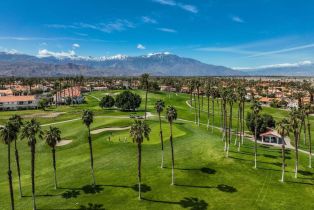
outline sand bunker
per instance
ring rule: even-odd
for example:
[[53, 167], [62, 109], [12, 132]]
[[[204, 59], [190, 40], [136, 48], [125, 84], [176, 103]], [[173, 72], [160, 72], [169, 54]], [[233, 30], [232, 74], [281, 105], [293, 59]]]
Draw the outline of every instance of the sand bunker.
[[129, 127], [112, 127], [110, 128], [104, 128], [91, 131], [91, 134], [97, 134], [101, 133], [105, 131], [114, 131], [127, 130], [131, 128]]
[[28, 115], [24, 115], [21, 117], [26, 118], [54, 118], [59, 116], [60, 115], [66, 113], [64, 112], [47, 112], [45, 113], [36, 113]]
[[73, 142], [71, 141], [73, 140], [62, 140], [58, 143], [57, 144], [56, 146], [58, 147], [67, 145]]

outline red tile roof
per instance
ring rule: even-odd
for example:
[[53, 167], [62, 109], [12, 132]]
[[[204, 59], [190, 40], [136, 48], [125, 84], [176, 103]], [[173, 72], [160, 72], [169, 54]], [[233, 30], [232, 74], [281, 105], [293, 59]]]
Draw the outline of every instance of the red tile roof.
[[1, 103], [12, 102], [16, 102], [29, 101], [33, 101], [35, 100], [35, 96], [31, 95], [27, 96], [2, 96], [0, 97], [0, 101]]

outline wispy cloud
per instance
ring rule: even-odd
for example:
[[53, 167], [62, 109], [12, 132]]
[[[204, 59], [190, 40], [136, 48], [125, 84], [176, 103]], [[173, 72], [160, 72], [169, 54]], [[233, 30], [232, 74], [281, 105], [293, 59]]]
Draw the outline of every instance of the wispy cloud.
[[158, 28], [156, 29], [163, 32], [172, 33], [176, 33], [177, 31], [173, 29], [169, 28]]
[[241, 17], [237, 16], [231, 16], [231, 20], [238, 23], [244, 23], [245, 22]]
[[104, 23], [104, 22], [94, 24], [81, 22], [68, 25], [58, 24], [46, 24], [45, 26], [50, 28], [61, 29], [84, 29], [95, 30], [107, 33], [111, 33], [117, 31], [123, 31], [131, 28], [135, 28], [135, 24], [132, 22], [128, 20], [124, 19], [116, 19], [116, 20], [109, 22]]
[[157, 3], [165, 5], [174, 6], [176, 5], [176, 2], [172, 0], [153, 0], [153, 2], [157, 2]]
[[137, 47], [137, 49], [144, 50], [147, 48], [143, 45], [141, 44], [138, 44]]
[[198, 13], [198, 8], [196, 6], [188, 4], [180, 3], [182, 2], [177, 2], [173, 0], [151, 0], [154, 2], [164, 5], [170, 6], [177, 7], [189, 12], [194, 13]]
[[142, 20], [144, 23], [153, 24], [157, 24], [158, 22], [154, 19], [150, 17], [146, 16], [144, 16], [143, 15]]
[[280, 49], [279, 50], [267, 51], [254, 54], [248, 57], [258, 57], [270, 55], [285, 53], [295, 51], [311, 48], [314, 48], [314, 43], [311, 43], [311, 44], [295, 46], [295, 47]]
[[232, 69], [239, 70], [257, 70], [261, 69], [276, 68], [280, 68], [297, 67], [304, 66], [313, 64], [313, 62], [308, 60], [304, 60], [306, 61], [302, 61], [294, 63], [284, 63], [276, 64], [264, 65], [252, 67], [235, 67]]

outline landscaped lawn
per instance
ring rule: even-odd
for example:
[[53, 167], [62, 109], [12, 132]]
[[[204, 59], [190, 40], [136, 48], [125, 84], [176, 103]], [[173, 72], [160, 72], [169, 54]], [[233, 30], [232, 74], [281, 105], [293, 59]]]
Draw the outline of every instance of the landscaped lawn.
[[[87, 129], [80, 119], [83, 109], [92, 109], [95, 113], [94, 122], [91, 126], [92, 130], [113, 127], [128, 127], [133, 122], [128, 117], [131, 113], [114, 110], [103, 110], [99, 108], [97, 99], [109, 92], [114, 93], [118, 91], [101, 91], [89, 93], [86, 97], [87, 104], [82, 105], [55, 107], [50, 108], [45, 112], [40, 110], [5, 112], [0, 112], [0, 125], [13, 114], [25, 115], [30, 119], [31, 115], [54, 112], [62, 112], [60, 116], [49, 118], [38, 117], [41, 124], [60, 123], [53, 125], [60, 128], [62, 132], [62, 139], [73, 140], [71, 144], [57, 148], [57, 172], [59, 189], [54, 190], [53, 171], [50, 150], [43, 140], [38, 140], [36, 147], [36, 200], [38, 209], [46, 210], [87, 209], [89, 203], [96, 204], [101, 207], [93, 209], [195, 209], [314, 209], [314, 170], [307, 167], [308, 163], [308, 156], [300, 152], [300, 171], [298, 180], [294, 178], [294, 151], [287, 151], [287, 162], [286, 183], [279, 182], [281, 175], [281, 149], [258, 145], [258, 169], [254, 169], [253, 143], [246, 139], [240, 153], [232, 143], [229, 159], [223, 153], [224, 146], [220, 131], [216, 128], [212, 134], [211, 129], [207, 130], [205, 124], [198, 128], [194, 123], [194, 110], [189, 108], [185, 102], [190, 99], [187, 94], [149, 93], [148, 111], [155, 115], [154, 106], [155, 100], [164, 99], [167, 105], [173, 104], [178, 109], [178, 119], [174, 125], [175, 171], [175, 185], [171, 187], [171, 158], [169, 138], [169, 126], [163, 117], [163, 124], [165, 147], [165, 168], [160, 169], [161, 153], [159, 134], [159, 124], [157, 116], [149, 118], [148, 122], [152, 130], [149, 141], [144, 141], [142, 156], [142, 162], [143, 199], [139, 201], [136, 189], [137, 179], [137, 148], [129, 136], [128, 130], [114, 131], [106, 131], [92, 136], [93, 140], [95, 172], [97, 186], [96, 191], [91, 189], [92, 179], [90, 172], [89, 147], [87, 141]], [[13, 149], [12, 152], [12, 163], [16, 209], [27, 210], [32, 208], [30, 166], [30, 149], [24, 139], [19, 145], [22, 173], [23, 198], [19, 198], [17, 176]], [[7, 174], [7, 147], [1, 143], [0, 148], [0, 209], [8, 210], [10, 204]], [[272, 114], [276, 120], [288, 115], [286, 111], [264, 108], [263, 112]], [[215, 126], [219, 126], [219, 108], [215, 102]], [[134, 91], [142, 96], [143, 101], [140, 110], [137, 114], [143, 114], [144, 102], [144, 91]], [[201, 123], [207, 124], [207, 113], [202, 111]], [[208, 105], [204, 99], [204, 111]], [[235, 105], [234, 112], [235, 117], [237, 109]], [[49, 124], [42, 128], [47, 129]], [[111, 142], [107, 141], [110, 135]], [[245, 110], [249, 110], [248, 104]], [[74, 121], [61, 122], [67, 120]]]

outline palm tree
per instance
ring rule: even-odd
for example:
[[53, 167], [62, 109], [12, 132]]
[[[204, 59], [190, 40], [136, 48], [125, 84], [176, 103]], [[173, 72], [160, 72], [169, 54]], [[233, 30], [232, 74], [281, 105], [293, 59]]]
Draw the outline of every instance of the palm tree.
[[[17, 169], [18, 176], [19, 188], [20, 197], [22, 197], [21, 177], [21, 172], [20, 168], [19, 155], [17, 145], [17, 138], [15, 138], [14, 141], [15, 153], [15, 157]], [[23, 124], [22, 119], [19, 115], [14, 115], [8, 119], [13, 127], [15, 133], [18, 134], [20, 131]], [[18, 137], [18, 135], [15, 136]]]
[[22, 128], [22, 133], [21, 138], [23, 139], [27, 139], [28, 141], [28, 145], [30, 146], [31, 150], [31, 168], [32, 186], [32, 190], [33, 206], [33, 210], [36, 210], [35, 193], [35, 149], [37, 138], [38, 135], [38, 138], [42, 139], [42, 131], [40, 125], [35, 119], [31, 119], [31, 120], [26, 122]]
[[148, 98], [147, 97], [148, 93], [149, 83], [148, 85], [149, 74], [143, 74], [141, 75], [142, 83], [142, 84], [145, 89], [145, 119], [146, 121], [147, 112], [146, 114], [147, 110], [147, 102]]
[[54, 127], [50, 127], [49, 130], [48, 129], [45, 133], [44, 139], [45, 137], [46, 142], [52, 149], [52, 153], [53, 167], [54, 173], [55, 189], [57, 189], [57, 183], [56, 166], [56, 157], [55, 152], [56, 152], [55, 148], [58, 142], [61, 141], [61, 132], [58, 128]]
[[135, 120], [130, 129], [130, 135], [133, 139], [133, 142], [135, 142], [137, 143], [138, 151], [138, 185], [139, 199], [141, 199], [141, 158], [142, 144], [145, 137], [148, 141], [149, 139], [149, 134], [151, 130], [147, 124], [146, 125], [145, 121], [139, 120]]
[[298, 148], [300, 135], [301, 127], [302, 129], [301, 122], [301, 118], [299, 110], [293, 108], [290, 113], [289, 115], [289, 119], [290, 129], [293, 133], [295, 145], [295, 178], [297, 178], [298, 172], [298, 158], [299, 160], [298, 152]]
[[94, 167], [93, 154], [92, 141], [91, 137], [90, 126], [93, 122], [93, 112], [90, 110], [85, 110], [83, 111], [82, 120], [83, 122], [88, 129], [88, 140], [90, 152], [91, 169], [91, 173], [93, 180], [93, 186], [95, 186], [96, 185], [94, 173]]
[[254, 100], [252, 105], [251, 108], [251, 109], [253, 113], [255, 123], [254, 130], [254, 142], [255, 140], [254, 149], [254, 161], [255, 163], [254, 168], [257, 168], [257, 124], [259, 116], [259, 112], [263, 109], [262, 108], [259, 102], [255, 100]]
[[233, 106], [236, 101], [236, 96], [233, 91], [232, 89], [229, 89], [228, 97], [227, 99], [229, 103], [229, 120], [228, 137], [228, 141], [227, 152], [226, 156], [228, 157], [229, 153], [229, 149], [232, 137], [232, 121], [233, 113], [232, 115], [233, 111]]
[[175, 119], [176, 121], [177, 117], [177, 110], [172, 106], [168, 106], [167, 110], [166, 117], [169, 123], [170, 129], [170, 141], [171, 147], [172, 163], [172, 181], [171, 185], [174, 185], [174, 156], [173, 139], [173, 133], [172, 126]]
[[285, 166], [285, 144], [284, 137], [289, 135], [289, 127], [288, 129], [289, 123], [287, 119], [282, 119], [277, 125], [277, 130], [281, 137], [282, 141], [282, 175], [281, 182], [284, 182]]
[[8, 176], [10, 193], [11, 205], [11, 210], [14, 210], [14, 197], [12, 179], [11, 160], [11, 151], [10, 146], [13, 141], [17, 138], [17, 134], [14, 129], [14, 127], [9, 121], [4, 127], [0, 127], [0, 137], [2, 140], [8, 147], [7, 146], [8, 152]]
[[155, 104], [155, 108], [158, 114], [160, 127], [160, 137], [161, 145], [162, 155], [161, 168], [163, 168], [164, 160], [164, 153], [163, 136], [162, 128], [161, 117], [161, 113], [163, 110], [165, 106], [165, 104], [163, 100], [158, 100]]
[[200, 126], [200, 110], [201, 112], [200, 103], [200, 92], [201, 82], [198, 80], [195, 81], [195, 85], [197, 92], [198, 108], [198, 112], [197, 125]]
[[304, 108], [306, 108], [306, 112], [307, 126], [308, 133], [309, 149], [309, 168], [312, 168], [312, 149], [311, 134], [311, 125], [309, 117], [311, 110], [311, 105], [308, 105]]

